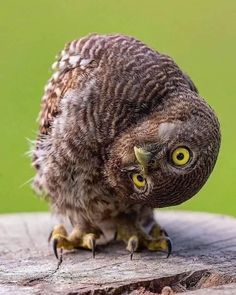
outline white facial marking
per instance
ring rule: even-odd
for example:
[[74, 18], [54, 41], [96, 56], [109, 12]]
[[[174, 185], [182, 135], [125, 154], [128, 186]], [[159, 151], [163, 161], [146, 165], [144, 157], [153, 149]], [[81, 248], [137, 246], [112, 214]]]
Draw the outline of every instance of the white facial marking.
[[174, 123], [165, 122], [160, 124], [158, 129], [158, 133], [161, 138], [169, 138], [174, 131], [176, 127], [176, 124]]

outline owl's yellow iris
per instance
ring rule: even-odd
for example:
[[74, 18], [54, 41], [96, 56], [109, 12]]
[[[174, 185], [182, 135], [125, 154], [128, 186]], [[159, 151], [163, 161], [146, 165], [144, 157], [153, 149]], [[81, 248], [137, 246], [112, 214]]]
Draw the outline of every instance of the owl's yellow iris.
[[146, 181], [144, 177], [140, 174], [139, 173], [135, 173], [133, 174], [132, 175], [132, 180], [134, 184], [138, 187], [144, 187], [146, 185]]
[[184, 165], [188, 162], [190, 158], [190, 154], [189, 150], [183, 147], [178, 147], [180, 148], [175, 149], [172, 154], [172, 160], [174, 164], [180, 166]]

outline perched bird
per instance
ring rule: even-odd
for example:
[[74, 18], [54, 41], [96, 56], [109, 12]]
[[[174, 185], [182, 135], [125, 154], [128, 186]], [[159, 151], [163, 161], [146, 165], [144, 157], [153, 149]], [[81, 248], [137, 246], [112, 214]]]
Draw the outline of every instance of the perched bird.
[[39, 133], [33, 151], [33, 164], [37, 171], [33, 184], [36, 191], [45, 194], [50, 201], [53, 211], [68, 219], [73, 227], [72, 232], [68, 234], [63, 224], [56, 226], [51, 233], [54, 252], [58, 258], [57, 249], [65, 249], [84, 248], [92, 250], [94, 256], [96, 244], [104, 244], [116, 238], [124, 241], [132, 256], [135, 251], [144, 248], [171, 252], [171, 241], [164, 229], [155, 222], [152, 209], [180, 204], [195, 195], [206, 182], [215, 165], [220, 147], [220, 132], [219, 123], [215, 113], [199, 94], [193, 82], [176, 64], [169, 56], [157, 52], [134, 38], [121, 35], [103, 35], [93, 34], [67, 44], [52, 67], [54, 72], [45, 89], [39, 117]]

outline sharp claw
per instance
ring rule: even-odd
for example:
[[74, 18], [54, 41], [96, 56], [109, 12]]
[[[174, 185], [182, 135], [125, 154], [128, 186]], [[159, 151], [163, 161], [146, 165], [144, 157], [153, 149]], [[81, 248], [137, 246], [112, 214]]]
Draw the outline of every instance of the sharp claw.
[[164, 229], [162, 229], [162, 231], [166, 237], [170, 237], [169, 236], [166, 230]]
[[53, 239], [53, 251], [57, 259], [58, 259], [58, 254], [57, 250], [58, 240], [57, 239]]
[[133, 250], [130, 254], [130, 260], [134, 259], [133, 258], [134, 251], [133, 253]]
[[53, 231], [52, 229], [48, 237], [48, 243], [50, 243], [52, 236]]
[[118, 233], [116, 229], [114, 236], [114, 238], [112, 239], [117, 240]]
[[130, 238], [127, 244], [127, 249], [130, 253], [130, 260], [134, 259], [133, 258], [133, 256], [134, 252], [138, 249], [138, 242], [139, 244], [138, 238], [137, 236], [134, 236], [130, 237]]
[[94, 259], [95, 257], [96, 243], [96, 241], [93, 237], [91, 240], [91, 245], [92, 255]]
[[172, 242], [170, 238], [168, 237], [166, 237], [167, 246], [168, 248], [167, 253], [167, 257], [165, 258], [168, 258], [172, 252], [172, 247], [173, 249], [172, 244]]

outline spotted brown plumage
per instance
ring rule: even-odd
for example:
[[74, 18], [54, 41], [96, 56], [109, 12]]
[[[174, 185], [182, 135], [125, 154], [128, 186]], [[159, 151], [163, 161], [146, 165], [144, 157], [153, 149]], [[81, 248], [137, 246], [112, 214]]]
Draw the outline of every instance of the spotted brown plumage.
[[[126, 242], [128, 250], [132, 253], [139, 248], [145, 247], [151, 250], [170, 249], [170, 241], [165, 232], [154, 222], [152, 208], [179, 204], [190, 198], [204, 185], [215, 165], [220, 145], [219, 123], [214, 112], [200, 96], [193, 82], [175, 63], [169, 56], [158, 53], [134, 38], [121, 35], [100, 35], [94, 34], [78, 40], [73, 41], [66, 46], [53, 66], [54, 72], [45, 89], [39, 119], [39, 133], [33, 153], [33, 163], [37, 171], [34, 181], [34, 189], [47, 195], [54, 211], [69, 219], [74, 229], [69, 236], [62, 225], [53, 230], [52, 235], [55, 254], [58, 248], [70, 249], [81, 247], [95, 250], [95, 243], [106, 243], [116, 236]], [[179, 154], [173, 162], [173, 154]]]

